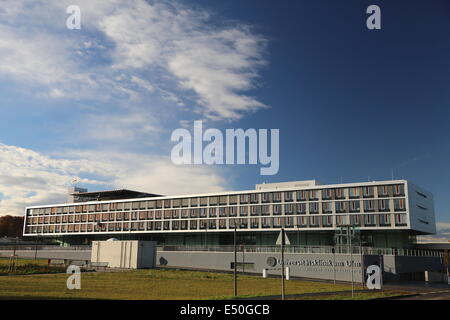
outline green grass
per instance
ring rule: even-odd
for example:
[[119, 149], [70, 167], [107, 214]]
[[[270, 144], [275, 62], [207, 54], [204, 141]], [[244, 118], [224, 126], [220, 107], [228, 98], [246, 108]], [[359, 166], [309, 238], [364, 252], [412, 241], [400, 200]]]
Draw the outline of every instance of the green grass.
[[[60, 273], [65, 272], [66, 268], [59, 266], [47, 266], [47, 260], [39, 259], [35, 260], [31, 259], [17, 259], [15, 263], [16, 267], [13, 273], [17, 275], [33, 274], [56, 273]], [[11, 275], [11, 271], [9, 267], [10, 263], [9, 259], [0, 258], [0, 276]]]
[[[104, 272], [84, 273], [81, 277], [81, 290], [68, 290], [66, 286], [67, 274], [55, 274], [20, 276], [6, 276], [0, 277], [0, 299], [7, 299], [228, 299], [232, 298], [233, 288], [233, 276], [229, 274], [173, 270], [137, 270], [122, 272]], [[275, 278], [264, 279], [257, 276], [238, 276], [238, 292], [240, 296], [256, 296], [279, 295], [280, 285], [280, 280]], [[297, 294], [313, 292], [324, 292], [350, 290], [348, 285], [303, 281], [292, 281], [286, 281], [286, 294]]]
[[[113, 272], [89, 272], [81, 274], [81, 290], [68, 290], [66, 286], [67, 276], [64, 267], [47, 267], [47, 260], [18, 259], [17, 264], [18, 275], [6, 275], [0, 276], [0, 299], [144, 299], [158, 300], [171, 299], [233, 299], [233, 274], [165, 269], [140, 270]], [[280, 294], [280, 278], [270, 278], [264, 279], [259, 276], [248, 276], [238, 275], [238, 293], [240, 297], [276, 296]], [[345, 291], [351, 289], [350, 285], [322, 282], [289, 280], [285, 282], [285, 295], [325, 292]], [[399, 292], [387, 291], [380, 292], [356, 293], [354, 299], [370, 299], [402, 294]], [[327, 299], [331, 300], [346, 299], [352, 299], [351, 294], [342, 293], [336, 295], [301, 297], [294, 299]], [[0, 259], [0, 273], [8, 268], [9, 259]], [[32, 274], [34, 273], [48, 273], [46, 274]]]

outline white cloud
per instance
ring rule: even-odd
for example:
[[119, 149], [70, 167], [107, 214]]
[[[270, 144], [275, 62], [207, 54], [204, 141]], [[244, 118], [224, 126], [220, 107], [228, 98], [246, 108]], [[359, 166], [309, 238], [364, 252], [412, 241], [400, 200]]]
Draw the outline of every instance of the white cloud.
[[0, 143], [0, 195], [0, 215], [22, 215], [26, 206], [66, 202], [67, 198], [67, 191], [73, 178], [83, 185], [94, 185], [103, 189], [118, 188], [125, 188], [162, 194], [187, 194], [199, 192], [206, 192], [221, 191], [226, 184], [226, 180], [208, 167], [179, 167], [174, 165], [169, 161], [163, 158], [123, 152], [91, 151], [66, 151], [65, 158], [57, 158], [41, 154], [32, 150]]
[[[252, 32], [249, 26], [239, 24], [214, 26], [215, 17], [197, 8], [192, 9], [174, 0], [153, 2], [141, 0], [120, 1], [114, 0], [80, 0], [77, 4], [81, 7], [82, 30], [69, 30], [65, 28], [66, 8], [71, 1], [29, 1], [5, 0], [0, 16], [0, 74], [31, 85], [40, 85], [46, 88], [41, 96], [49, 98], [95, 99], [119, 99], [122, 104], [130, 97], [135, 98], [147, 94], [156, 94], [178, 106], [191, 105], [193, 111], [205, 113], [208, 118], [222, 120], [236, 120], [248, 113], [266, 106], [244, 92], [257, 86], [258, 70], [265, 64], [264, 55], [266, 40]], [[146, 91], [140, 93], [136, 86]]]
[[442, 222], [437, 222], [436, 225], [436, 234], [433, 235], [419, 236], [418, 239], [421, 242], [448, 242], [450, 239], [450, 223]]

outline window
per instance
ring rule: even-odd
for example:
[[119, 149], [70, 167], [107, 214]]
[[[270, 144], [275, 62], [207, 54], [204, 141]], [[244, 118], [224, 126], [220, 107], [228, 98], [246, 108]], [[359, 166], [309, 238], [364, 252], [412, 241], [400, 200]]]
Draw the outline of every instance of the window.
[[275, 192], [272, 194], [273, 198], [273, 202], [281, 202], [281, 194], [283, 193], [279, 192]]
[[286, 192], [284, 192], [284, 201], [286, 202], [290, 202], [294, 200], [294, 192], [290, 191]]
[[399, 185], [394, 185], [393, 192], [395, 197], [396, 196], [403, 196], [405, 195], [404, 190], [404, 185], [402, 184], [397, 184]]
[[142, 220], [146, 220], [147, 218], [147, 211], [141, 211], [139, 214], [139, 219]]
[[179, 208], [181, 205], [181, 199], [173, 199], [173, 207], [175, 208]]
[[190, 209], [190, 217], [193, 218], [197, 218], [199, 213], [198, 210], [199, 209]]
[[364, 222], [365, 226], [374, 226], [375, 224], [375, 219], [374, 215], [370, 215], [372, 214], [368, 215], [365, 215], [364, 218]]
[[250, 199], [251, 203], [259, 203], [259, 194], [255, 193], [252, 193]]
[[332, 189], [323, 189], [322, 192], [322, 199], [327, 200], [332, 198]]
[[336, 212], [339, 213], [347, 212], [348, 204], [348, 202], [344, 201], [339, 201], [335, 203], [336, 207]]
[[219, 204], [222, 205], [227, 205], [228, 203], [228, 196], [220, 196], [219, 199]]
[[237, 195], [230, 195], [229, 198], [229, 204], [232, 205], [237, 204], [237, 197], [238, 199]]
[[208, 228], [211, 229], [216, 229], [217, 227], [216, 219], [210, 219], [208, 223]]
[[312, 203], [310, 203], [309, 206], [309, 213], [312, 214], [317, 214], [318, 212], [318, 203], [316, 202]]
[[260, 214], [260, 206], [251, 206], [251, 215], [254, 216], [259, 216]]
[[182, 220], [180, 221], [181, 225], [181, 229], [183, 230], [187, 230], [188, 228], [188, 220]]
[[349, 216], [345, 215], [340, 215], [336, 216], [336, 223], [338, 226], [347, 225], [349, 224]]
[[217, 215], [217, 208], [211, 208], [207, 209], [209, 210], [209, 217], [216, 217]]
[[262, 218], [261, 221], [261, 227], [264, 228], [270, 228], [270, 219], [272, 218]]
[[331, 213], [332, 211], [332, 203], [330, 202], [323, 202], [322, 205], [322, 213]]
[[374, 205], [374, 200], [366, 200], [362, 203], [364, 203], [364, 212], [373, 212], [375, 210]]
[[405, 209], [405, 199], [403, 198], [399, 199], [394, 199], [394, 210], [397, 211], [404, 211]]
[[351, 215], [350, 218], [350, 224], [355, 226], [359, 226], [361, 222], [360, 217], [359, 215]]
[[300, 227], [307, 227], [307, 217], [303, 216], [304, 217], [297, 217], [297, 226]]
[[246, 206], [242, 206], [240, 207], [240, 211], [239, 215], [242, 216], [247, 216], [248, 214], [248, 207]]
[[288, 215], [293, 214], [294, 212], [294, 205], [292, 204], [285, 204], [285, 214]]
[[153, 230], [153, 221], [149, 221], [148, 223], [147, 221], [147, 226], [146, 226], [149, 231]]
[[207, 224], [209, 222], [205, 219], [201, 219], [200, 222], [200, 229], [205, 229], [207, 228]]
[[281, 218], [277, 217], [279, 218], [272, 218], [273, 220], [273, 226], [274, 228], [278, 228], [282, 226], [281, 221], [282, 223]]
[[317, 190], [312, 190], [311, 189], [310, 194], [309, 200], [317, 200], [318, 198], [319, 191]]
[[389, 226], [391, 224], [390, 221], [390, 215], [388, 214], [382, 214], [380, 215], [379, 216], [379, 222], [380, 226]]
[[219, 229], [226, 229], [227, 225], [226, 224], [226, 219], [219, 219]]
[[313, 216], [309, 217], [310, 219], [310, 224], [311, 226], [315, 226], [315, 227], [319, 226], [319, 217], [317, 216]]
[[141, 201], [139, 204], [139, 209], [143, 210], [147, 209], [147, 202], [145, 201]]
[[206, 217], [207, 215], [207, 209], [205, 208], [201, 208], [199, 209], [200, 211], [200, 217]]
[[325, 226], [332, 226], [332, 216], [328, 215], [327, 216], [323, 216], [322, 219], [322, 225]]
[[214, 197], [209, 197], [209, 202], [210, 206], [214, 206], [218, 204], [218, 197], [216, 196], [212, 196]]
[[298, 203], [296, 204], [297, 214], [306, 214], [306, 204], [304, 203]]
[[363, 190], [363, 197], [365, 198], [369, 198], [374, 196], [373, 187], [366, 186], [362, 188]]
[[190, 223], [190, 230], [197, 230], [197, 220], [191, 220]]
[[379, 207], [379, 211], [390, 211], [389, 206], [389, 200], [380, 200], [378, 201]]
[[287, 228], [292, 228], [294, 225], [294, 218], [292, 217], [285, 217], [284, 220], [286, 229]]
[[273, 215], [281, 215], [282, 213], [282, 208], [280, 204], [274, 204], [273, 207]]
[[391, 186], [384, 185], [382, 186], [378, 186], [378, 197], [388, 197], [390, 192]]
[[222, 217], [227, 217], [228, 215], [228, 207], [220, 207], [219, 210], [219, 216]]
[[360, 212], [360, 202], [358, 201], [351, 201], [349, 202], [350, 206], [350, 212]]
[[208, 198], [206, 197], [201, 197], [200, 200], [200, 206], [207, 206], [208, 204]]
[[240, 197], [240, 202], [241, 204], [245, 204], [249, 203], [249, 194], [241, 194]]
[[172, 211], [170, 210], [164, 210], [164, 219], [170, 219], [171, 217]]
[[305, 201], [306, 199], [306, 193], [307, 195], [306, 191], [302, 190], [303, 191], [297, 191], [297, 201]]
[[395, 225], [398, 226], [405, 226], [407, 225], [406, 214], [395, 214]]
[[266, 192], [267, 193], [262, 193], [262, 202], [265, 203], [271, 202], [271, 194]]
[[359, 198], [360, 194], [360, 189], [357, 187], [351, 187], [353, 188], [349, 188], [349, 197], [352, 198]]
[[253, 228], [259, 228], [259, 218], [251, 218], [250, 221], [250, 227]]

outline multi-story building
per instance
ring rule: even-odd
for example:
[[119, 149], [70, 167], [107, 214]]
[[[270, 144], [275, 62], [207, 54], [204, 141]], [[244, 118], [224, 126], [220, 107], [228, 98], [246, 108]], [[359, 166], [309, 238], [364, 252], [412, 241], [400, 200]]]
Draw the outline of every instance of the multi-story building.
[[[253, 190], [177, 196], [163, 196], [133, 192], [78, 193], [76, 199], [80, 202], [62, 204], [28, 207], [25, 214], [24, 235], [57, 238], [61, 241], [71, 243], [87, 243], [93, 240], [112, 238], [156, 240], [167, 245], [219, 245], [232, 243], [235, 227], [239, 236], [239, 242], [257, 245], [274, 245], [280, 230], [284, 227], [292, 245], [331, 245], [335, 240], [335, 232], [345, 226], [353, 226], [359, 233], [362, 244], [366, 246], [389, 248], [404, 248], [413, 243], [416, 235], [435, 233], [434, 207], [432, 194], [406, 180], [399, 180], [323, 185], [311, 180], [282, 183], [260, 184]], [[132, 198], [122, 199], [120, 194], [133, 194]]]

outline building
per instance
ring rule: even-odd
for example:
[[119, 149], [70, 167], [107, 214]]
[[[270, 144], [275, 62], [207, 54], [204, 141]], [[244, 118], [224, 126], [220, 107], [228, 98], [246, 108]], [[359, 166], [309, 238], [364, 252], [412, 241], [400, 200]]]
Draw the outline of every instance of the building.
[[292, 245], [313, 246], [335, 244], [336, 232], [349, 224], [354, 227], [363, 246], [382, 248], [408, 248], [415, 244], [416, 235], [435, 234], [435, 220], [432, 194], [406, 180], [399, 180], [323, 185], [314, 180], [279, 183], [260, 184], [253, 190], [177, 196], [163, 196], [126, 190], [99, 192], [76, 192], [77, 202], [51, 205], [28, 207], [25, 213], [24, 235], [54, 239], [71, 244], [89, 243], [94, 240], [103, 240], [113, 237], [123, 240], [151, 240], [166, 245], [225, 245], [233, 243], [235, 227], [237, 231], [239, 243], [264, 246], [274, 245], [280, 230], [284, 227]]

